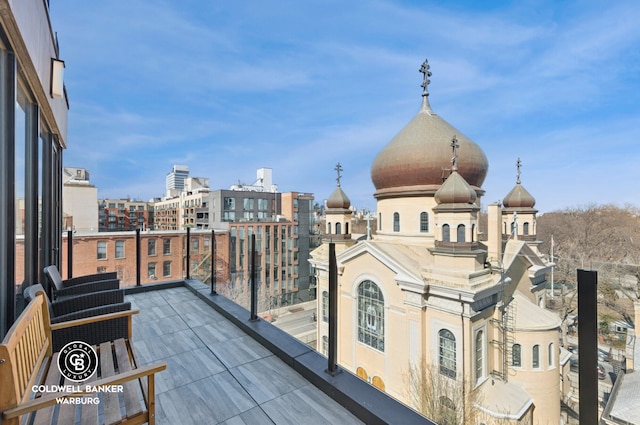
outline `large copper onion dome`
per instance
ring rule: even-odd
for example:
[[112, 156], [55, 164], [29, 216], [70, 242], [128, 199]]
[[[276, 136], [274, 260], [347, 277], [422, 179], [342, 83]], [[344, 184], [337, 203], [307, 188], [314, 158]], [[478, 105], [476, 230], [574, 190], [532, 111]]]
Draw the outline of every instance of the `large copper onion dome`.
[[371, 170], [371, 178], [377, 190], [375, 196], [380, 197], [414, 194], [433, 194], [440, 186], [449, 173], [442, 170], [450, 165], [451, 157], [450, 140], [456, 136], [460, 147], [459, 164], [458, 172], [472, 187], [479, 189], [483, 183], [488, 171], [488, 160], [480, 147], [432, 111], [428, 101], [427, 86], [429, 82], [427, 77], [431, 75], [426, 60], [420, 71], [424, 73], [422, 106], [419, 112], [383, 149], [374, 160]]

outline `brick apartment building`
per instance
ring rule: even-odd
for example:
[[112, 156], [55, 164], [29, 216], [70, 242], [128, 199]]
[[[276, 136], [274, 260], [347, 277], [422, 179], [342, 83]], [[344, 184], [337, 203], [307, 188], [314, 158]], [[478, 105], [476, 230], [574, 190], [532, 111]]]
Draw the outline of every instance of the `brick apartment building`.
[[129, 231], [138, 229], [145, 230], [152, 228], [153, 212], [153, 208], [152, 204], [142, 201], [130, 199], [103, 199], [98, 201], [98, 223], [100, 232]]
[[[95, 273], [116, 271], [123, 286], [131, 286], [136, 284], [136, 232], [108, 232], [106, 233], [72, 234], [72, 275], [77, 276]], [[140, 232], [140, 283], [144, 285], [164, 280], [174, 280], [186, 277], [186, 234], [173, 232]], [[198, 278], [205, 282], [211, 282], [211, 250], [212, 232], [194, 232], [190, 236], [190, 249], [191, 277]], [[229, 234], [225, 232], [215, 232], [216, 252], [216, 279], [222, 283], [229, 281]], [[68, 278], [68, 237], [64, 236], [62, 242], [62, 258], [60, 270], [63, 278]], [[17, 260], [21, 260], [24, 255], [24, 245], [20, 239], [16, 243]], [[21, 284], [24, 280], [24, 274], [17, 270], [16, 281]]]

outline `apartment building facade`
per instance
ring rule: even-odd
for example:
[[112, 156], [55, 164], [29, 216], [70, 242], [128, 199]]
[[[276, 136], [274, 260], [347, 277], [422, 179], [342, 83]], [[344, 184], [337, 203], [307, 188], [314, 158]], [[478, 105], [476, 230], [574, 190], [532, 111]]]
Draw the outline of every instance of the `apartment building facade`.
[[132, 199], [102, 199], [97, 202], [97, 208], [99, 228], [100, 232], [130, 231], [138, 229], [146, 230], [151, 228], [153, 216], [153, 203], [146, 202]]

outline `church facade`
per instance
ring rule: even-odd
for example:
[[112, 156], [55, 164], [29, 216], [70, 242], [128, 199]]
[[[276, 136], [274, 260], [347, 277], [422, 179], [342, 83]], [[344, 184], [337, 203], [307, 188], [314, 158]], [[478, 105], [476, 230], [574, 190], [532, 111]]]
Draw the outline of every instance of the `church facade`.
[[553, 265], [537, 249], [535, 200], [520, 183], [520, 160], [516, 185], [501, 203], [487, 206], [488, 223], [486, 236], [479, 233], [482, 185], [488, 171], [488, 161], [481, 148], [431, 110], [428, 89], [429, 65], [425, 62], [420, 71], [424, 74], [422, 100], [419, 112], [375, 158], [370, 174], [376, 189], [378, 228], [374, 238], [355, 241], [350, 235], [351, 202], [339, 183], [327, 202], [325, 242], [311, 254], [310, 261], [316, 272], [319, 317], [318, 336], [319, 349], [326, 351], [328, 336], [329, 242], [334, 243], [338, 270], [337, 358], [340, 365], [375, 386], [443, 423], [484, 423], [561, 424], [560, 402], [564, 394], [568, 358], [559, 345], [560, 318], [544, 309], [544, 286]]

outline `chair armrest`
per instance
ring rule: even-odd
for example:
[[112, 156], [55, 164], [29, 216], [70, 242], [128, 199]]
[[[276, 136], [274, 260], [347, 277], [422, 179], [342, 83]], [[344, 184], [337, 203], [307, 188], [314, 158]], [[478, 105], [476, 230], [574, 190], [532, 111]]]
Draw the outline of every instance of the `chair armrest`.
[[[112, 304], [99, 306], [71, 312], [51, 318], [51, 323], [55, 324], [87, 318], [100, 316], [118, 312], [131, 310], [131, 302], [123, 302]], [[89, 322], [84, 324], [90, 324]]]
[[94, 308], [107, 305], [123, 303], [124, 301], [124, 289], [115, 289], [117, 290], [99, 291], [71, 297], [63, 297], [62, 299], [52, 302], [50, 306], [53, 317], [61, 316], [78, 311]]
[[[62, 392], [45, 395], [36, 399], [30, 400], [15, 407], [2, 412], [2, 417], [6, 419], [10, 419], [57, 404], [57, 400], [62, 397], [71, 397], [89, 394], [85, 391], [77, 392]], [[112, 376], [94, 381], [87, 385], [94, 387], [101, 386], [117, 385], [144, 377], [153, 375], [166, 369], [167, 366], [165, 362], [161, 362], [151, 365], [145, 366]]]
[[72, 286], [74, 285], [96, 281], [107, 280], [114, 280], [118, 279], [117, 272], [107, 272], [105, 273], [100, 273], [85, 275], [67, 279], [62, 281], [64, 287]]
[[[65, 316], [61, 318], [54, 318], [51, 325], [52, 345], [53, 352], [59, 351], [67, 344], [74, 341], [82, 341], [91, 345], [98, 345], [102, 343], [122, 338], [126, 339], [130, 339], [133, 331], [132, 324], [132, 315], [138, 312], [130, 310], [130, 303], [125, 303], [97, 308], [74, 313]], [[106, 311], [112, 311], [110, 314], [95, 315]], [[73, 319], [72, 320], [58, 321], [61, 319]], [[94, 316], [86, 316], [90, 314], [94, 314]]]
[[141, 310], [129, 310], [113, 313], [90, 317], [51, 324], [51, 329], [52, 331], [91, 323], [95, 323], [122, 317], [128, 317], [129, 320], [131, 320], [134, 314], [138, 314]]
[[119, 289], [119, 280], [104, 280], [92, 282], [79, 284], [73, 286], [67, 287], [53, 291], [57, 301], [59, 297], [68, 297], [66, 296], [85, 294], [93, 292], [117, 289]]

